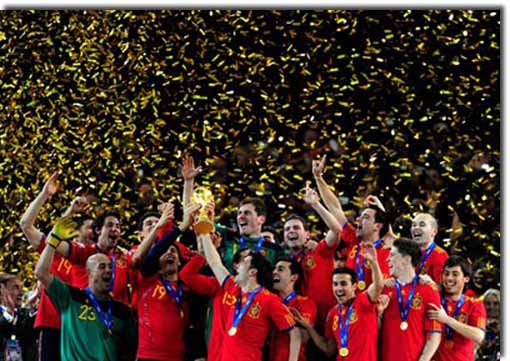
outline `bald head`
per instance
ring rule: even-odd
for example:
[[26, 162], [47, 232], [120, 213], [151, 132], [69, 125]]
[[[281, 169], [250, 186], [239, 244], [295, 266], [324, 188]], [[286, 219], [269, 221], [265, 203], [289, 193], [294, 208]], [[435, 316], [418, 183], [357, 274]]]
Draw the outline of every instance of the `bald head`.
[[98, 254], [91, 255], [87, 260], [86, 264], [87, 272], [90, 274], [96, 271], [98, 264], [103, 263], [111, 263], [110, 259], [105, 255], [100, 253], [96, 253]]
[[438, 231], [438, 225], [437, 221], [431, 214], [425, 213], [418, 213], [414, 218], [411, 225], [411, 234], [412, 238], [421, 248], [428, 247], [434, 240], [434, 238]]
[[112, 263], [109, 257], [100, 253], [98, 253], [93, 255], [88, 258], [86, 264], [88, 276], [89, 283], [88, 285], [94, 294], [99, 295], [107, 295], [110, 290], [111, 283], [112, 279]]

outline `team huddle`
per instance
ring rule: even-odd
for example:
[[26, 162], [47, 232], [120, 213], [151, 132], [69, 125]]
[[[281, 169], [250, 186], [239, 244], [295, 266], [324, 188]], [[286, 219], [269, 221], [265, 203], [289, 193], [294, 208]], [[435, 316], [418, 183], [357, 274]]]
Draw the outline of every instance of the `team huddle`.
[[[121, 235], [121, 216], [114, 212], [107, 212], [94, 219], [82, 217], [78, 223], [74, 220], [85, 204], [84, 198], [77, 197], [46, 237], [33, 225], [43, 205], [56, 191], [57, 172], [53, 174], [23, 216], [21, 226], [29, 242], [40, 254], [35, 273], [45, 289], [41, 296], [35, 326], [40, 329], [39, 360], [183, 360], [196, 344], [185, 337], [193, 322], [195, 302], [200, 294], [206, 313], [206, 327], [194, 335], [205, 340], [208, 361], [359, 360], [407, 361], [416, 360], [474, 360], [475, 346], [484, 340], [486, 317], [483, 302], [465, 290], [471, 274], [471, 265], [460, 255], [450, 255], [433, 241], [439, 225], [431, 214], [421, 213], [414, 215], [409, 238], [395, 237], [384, 206], [376, 196], [367, 196], [355, 225], [350, 223], [337, 197], [323, 178], [325, 158], [313, 162], [312, 172], [318, 192], [307, 184], [300, 194], [304, 203], [318, 215], [328, 230], [319, 242], [311, 240], [305, 219], [294, 213], [286, 218], [281, 246], [262, 231], [267, 214], [264, 204], [259, 198], [247, 198], [239, 203], [236, 232], [216, 223], [214, 198], [202, 205], [194, 199], [194, 181], [201, 171], [190, 157], [185, 157], [181, 169], [183, 179], [182, 220], [177, 222], [173, 203], [163, 203], [157, 212], [145, 213], [139, 221], [139, 243], [127, 250], [117, 245]], [[199, 220], [213, 226], [209, 232], [195, 226]], [[186, 246], [181, 237], [192, 237], [192, 247]], [[346, 259], [338, 258], [341, 249]]]

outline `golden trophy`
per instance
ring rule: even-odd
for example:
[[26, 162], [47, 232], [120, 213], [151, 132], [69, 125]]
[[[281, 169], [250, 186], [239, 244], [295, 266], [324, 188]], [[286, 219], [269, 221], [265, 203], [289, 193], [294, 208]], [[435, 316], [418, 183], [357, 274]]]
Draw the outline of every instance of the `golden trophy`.
[[206, 234], [210, 233], [214, 231], [214, 225], [208, 216], [206, 206], [213, 198], [212, 192], [206, 187], [201, 186], [196, 188], [195, 187], [191, 200], [192, 203], [197, 203], [201, 205], [197, 219], [193, 225], [194, 230], [199, 234]]

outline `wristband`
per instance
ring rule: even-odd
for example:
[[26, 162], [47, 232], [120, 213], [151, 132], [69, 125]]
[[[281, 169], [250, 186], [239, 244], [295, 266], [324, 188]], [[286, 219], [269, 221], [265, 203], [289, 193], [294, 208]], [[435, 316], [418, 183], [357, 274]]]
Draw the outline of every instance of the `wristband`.
[[51, 233], [46, 241], [47, 244], [52, 247], [56, 249], [62, 240], [57, 236], [53, 233]]

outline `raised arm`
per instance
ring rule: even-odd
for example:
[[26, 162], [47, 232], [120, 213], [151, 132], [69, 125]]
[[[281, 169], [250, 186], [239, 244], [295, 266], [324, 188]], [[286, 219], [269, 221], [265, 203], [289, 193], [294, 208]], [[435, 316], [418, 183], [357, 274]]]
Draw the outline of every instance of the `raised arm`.
[[371, 266], [371, 271], [373, 282], [369, 287], [367, 291], [370, 299], [372, 303], [377, 303], [380, 294], [384, 286], [384, 282], [382, 273], [378, 262], [376, 249], [372, 243], [362, 242], [360, 245], [362, 254], [365, 259], [370, 262]]
[[162, 204], [160, 210], [161, 214], [159, 219], [157, 223], [150, 233], [145, 237], [137, 248], [132, 258], [133, 264], [137, 265], [141, 263], [149, 251], [154, 242], [156, 241], [159, 230], [166, 225], [169, 220], [174, 218], [174, 205], [169, 202]]
[[341, 226], [335, 217], [319, 202], [319, 198], [316, 192], [307, 185], [305, 188], [305, 193], [303, 197], [304, 201], [314, 209], [318, 213], [321, 218], [326, 224], [328, 226], [329, 230], [326, 236], [325, 240], [329, 248], [336, 248], [340, 242]]
[[185, 156], [182, 163], [180, 170], [181, 170], [181, 174], [184, 180], [183, 195], [183, 207], [185, 207], [190, 203], [193, 191], [194, 179], [203, 169], [200, 167], [195, 167], [194, 161], [193, 157], [189, 156]]
[[56, 183], [59, 173], [58, 171], [55, 171], [46, 182], [41, 191], [30, 205], [21, 218], [20, 223], [21, 229], [32, 247], [36, 249], [39, 247], [43, 233], [35, 227], [36, 220], [42, 207], [51, 196], [56, 193], [57, 189]]
[[347, 218], [344, 213], [341, 204], [339, 200], [333, 192], [325, 181], [322, 176], [325, 164], [326, 156], [324, 155], [321, 160], [312, 160], [312, 170], [319, 192], [324, 203], [327, 208], [333, 215], [342, 226], [347, 222]]
[[56, 248], [58, 247], [60, 243], [65, 243], [76, 235], [75, 228], [75, 224], [70, 218], [59, 218], [50, 233], [46, 242], [46, 245], [38, 261], [35, 270], [35, 274], [47, 289], [53, 281], [54, 277], [51, 273], [51, 266]]
[[222, 285], [224, 281], [230, 274], [226, 267], [223, 264], [220, 256], [216, 248], [213, 243], [211, 238], [209, 234], [197, 234], [198, 240], [202, 246], [203, 251], [206, 259], [209, 266], [212, 270], [218, 282]]

